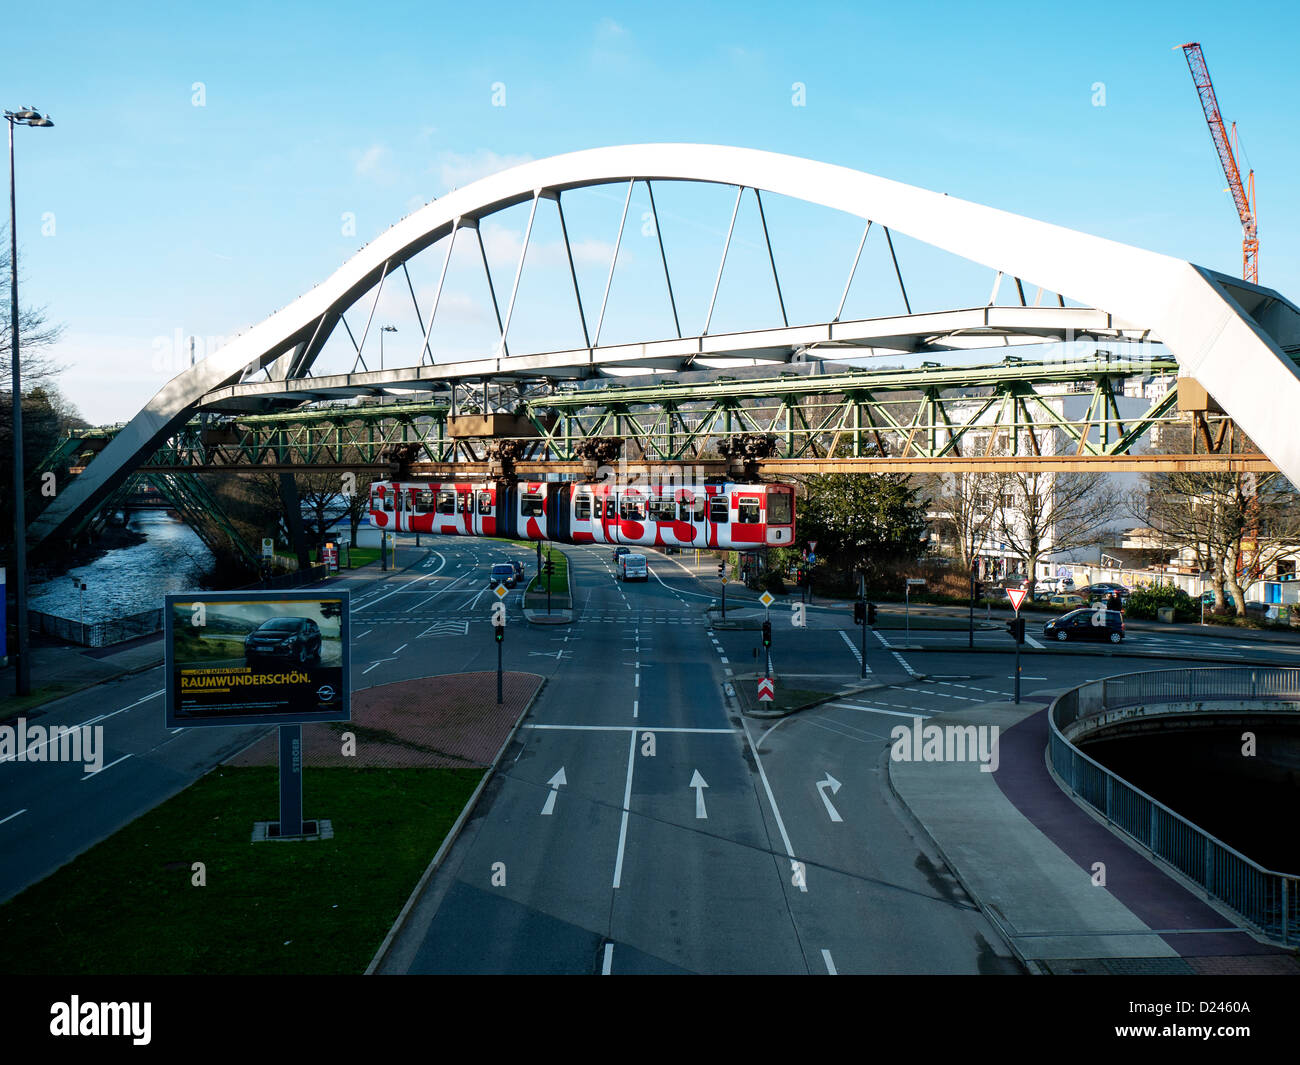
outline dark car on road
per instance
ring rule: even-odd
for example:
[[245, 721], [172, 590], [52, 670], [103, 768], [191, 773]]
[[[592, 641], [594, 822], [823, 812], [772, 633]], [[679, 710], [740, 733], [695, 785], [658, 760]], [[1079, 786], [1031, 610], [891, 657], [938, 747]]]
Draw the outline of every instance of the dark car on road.
[[1102, 640], [1117, 644], [1124, 640], [1125, 626], [1122, 612], [1108, 609], [1081, 608], [1046, 622], [1043, 627], [1043, 637], [1060, 641], [1075, 639]]
[[620, 557], [629, 553], [630, 549], [624, 546], [620, 546], [615, 548], [612, 554], [612, 560], [617, 565]]
[[489, 578], [489, 588], [495, 588], [498, 584], [503, 584], [508, 588], [514, 588], [519, 580], [514, 564], [507, 562], [493, 565]]
[[279, 658], [295, 661], [301, 664], [319, 663], [321, 658], [322, 636], [317, 624], [313, 619], [302, 617], [275, 617], [264, 622], [244, 638], [244, 654], [246, 662], [251, 665], [258, 660], [268, 658]]

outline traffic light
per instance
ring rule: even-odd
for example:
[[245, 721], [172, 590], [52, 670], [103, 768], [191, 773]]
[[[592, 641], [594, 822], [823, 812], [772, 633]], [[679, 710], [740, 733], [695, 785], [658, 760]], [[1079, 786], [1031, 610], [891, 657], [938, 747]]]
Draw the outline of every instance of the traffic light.
[[721, 578], [725, 575], [725, 564], [720, 562], [718, 565], [718, 571], [717, 576]]
[[762, 624], [762, 640], [765, 648], [770, 648], [772, 641], [772, 624], [769, 620], [765, 620]]
[[549, 556], [544, 563], [543, 568], [543, 572], [549, 577], [553, 572], [553, 567], [554, 563]]
[[854, 603], [854, 620], [855, 624], [860, 625], [864, 624], [866, 619], [866, 604], [860, 601]]
[[504, 642], [505, 629], [505, 625], [502, 623], [493, 625], [495, 640], [498, 644]]
[[1017, 644], [1021, 644], [1025, 642], [1025, 619], [1017, 617], [1006, 622], [1007, 630]]
[[806, 577], [804, 569], [801, 567], [797, 569], [796, 578], [797, 585], [804, 585]]
[[875, 604], [867, 604], [867, 623], [870, 627], [876, 625], [877, 613], [877, 608]]

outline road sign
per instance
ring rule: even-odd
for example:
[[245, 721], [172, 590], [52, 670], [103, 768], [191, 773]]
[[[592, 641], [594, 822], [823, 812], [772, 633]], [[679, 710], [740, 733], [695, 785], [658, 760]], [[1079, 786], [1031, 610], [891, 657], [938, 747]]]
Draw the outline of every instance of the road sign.
[[907, 578], [906, 583], [910, 586], [925, 585], [925, 579], [919, 578]]
[[808, 541], [808, 550], [810, 554], [815, 553], [817, 545], [817, 541]]
[[725, 586], [728, 582], [728, 578], [724, 573], [721, 577], [721, 583]]
[[1008, 596], [1012, 603], [1014, 610], [1018, 613], [1022, 603], [1028, 594], [1027, 589], [1021, 589], [1009, 588], [1007, 591]]
[[770, 592], [765, 591], [762, 595], [759, 600], [765, 608], [770, 607], [775, 600]]
[[774, 683], [771, 677], [764, 677], [759, 679], [757, 688], [759, 701], [770, 702], [774, 700]]
[[261, 542], [262, 552], [261, 550], [262, 558], [267, 559], [274, 559], [274, 538], [263, 538]]
[[494, 588], [494, 593], [499, 599], [503, 600], [508, 594], [508, 590], [504, 584], [499, 584]]

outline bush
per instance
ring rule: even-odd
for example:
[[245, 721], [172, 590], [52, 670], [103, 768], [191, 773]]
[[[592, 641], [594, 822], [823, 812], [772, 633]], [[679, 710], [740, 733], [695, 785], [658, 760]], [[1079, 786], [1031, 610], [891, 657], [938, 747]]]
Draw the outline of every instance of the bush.
[[785, 595], [787, 590], [783, 579], [781, 573], [775, 570], [771, 570], [764, 575], [763, 584], [766, 590], [776, 595]]
[[1145, 586], [1134, 591], [1129, 600], [1126, 611], [1129, 616], [1141, 619], [1155, 620], [1158, 616], [1158, 608], [1171, 607], [1175, 610], [1175, 621], [1194, 621], [1200, 617], [1200, 604], [1184, 591], [1172, 585], [1157, 584]]

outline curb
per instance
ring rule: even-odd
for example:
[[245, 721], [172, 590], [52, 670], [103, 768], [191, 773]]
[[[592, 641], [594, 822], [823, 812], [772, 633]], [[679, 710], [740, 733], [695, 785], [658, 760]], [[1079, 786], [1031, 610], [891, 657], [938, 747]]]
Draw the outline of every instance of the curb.
[[411, 893], [365, 971], [363, 975], [372, 976], [391, 948], [398, 935], [402, 932], [417, 901], [459, 836], [489, 782], [494, 775], [502, 758], [517, 734], [518, 729], [534, 703], [547, 686], [544, 678], [530, 698], [502, 744], [498, 752]]
[[1005, 917], [981, 899], [923, 822], [916, 815], [895, 786], [890, 769], [889, 745], [887, 743], [881, 757], [885, 765], [884, 775], [889, 792], [909, 821], [936, 852], [970, 899], [1000, 935], [1017, 961], [1021, 964], [1029, 975], [1045, 975], [1046, 971], [1037, 961], [1028, 960], [1004, 926]]
[[[1021, 652], [1024, 656], [1069, 654], [1090, 657], [1119, 657], [1171, 661], [1191, 659], [1221, 663], [1230, 665], [1287, 668], [1287, 663], [1257, 660], [1246, 657], [1228, 656], [1221, 653], [1190, 648], [1185, 655], [1139, 650], [1125, 650], [1113, 651], [1108, 648], [1086, 648], [1074, 645], [1072, 651], [1066, 652], [1057, 649], [1056, 645], [1049, 645], [1039, 649], [1026, 645], [1021, 645]], [[983, 654], [1014, 654], [1014, 644], [1007, 650], [986, 647], [966, 648], [891, 645], [887, 650], [912, 653]]]
[[[780, 719], [834, 701], [859, 695], [865, 692], [883, 690], [892, 686], [883, 682], [878, 682], [859, 686], [848, 690], [830, 694], [789, 709], [766, 711], [750, 709], [747, 704], [748, 700], [738, 695], [741, 690], [737, 685], [737, 697], [741, 704], [742, 715], [758, 720], [771, 719]], [[752, 679], [760, 674], [747, 674], [731, 678], [734, 683], [743, 680]], [[916, 674], [912, 679], [920, 681], [928, 679], [926, 674]]]
[[11, 714], [7, 713], [0, 717], [0, 721], [6, 721], [13, 717], [25, 715], [30, 711], [40, 709], [51, 703], [86, 691], [97, 686], [135, 674], [147, 671], [164, 665], [164, 658], [160, 657], [157, 661], [122, 669], [118, 672], [89, 681], [83, 685], [53, 694], [46, 698], [15, 711]]

